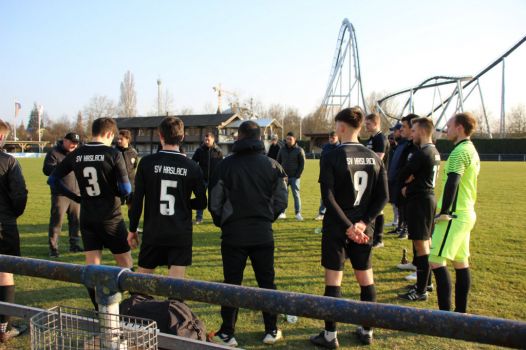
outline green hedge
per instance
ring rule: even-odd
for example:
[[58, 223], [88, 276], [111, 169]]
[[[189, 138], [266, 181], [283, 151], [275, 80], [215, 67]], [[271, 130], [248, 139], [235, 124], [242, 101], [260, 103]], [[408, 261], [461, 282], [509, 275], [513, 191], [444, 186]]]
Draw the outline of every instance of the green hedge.
[[[479, 154], [526, 154], [526, 138], [517, 139], [515, 138], [510, 138], [506, 139], [473, 139], [473, 142]], [[450, 153], [453, 148], [453, 144], [445, 139], [439, 139], [436, 143], [437, 148], [440, 153]]]

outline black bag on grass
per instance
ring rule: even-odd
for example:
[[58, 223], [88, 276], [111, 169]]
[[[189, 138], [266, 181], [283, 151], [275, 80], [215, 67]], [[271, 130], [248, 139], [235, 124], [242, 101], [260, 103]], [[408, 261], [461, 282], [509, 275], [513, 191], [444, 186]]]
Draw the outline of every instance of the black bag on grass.
[[202, 341], [206, 341], [206, 331], [204, 323], [198, 318], [184, 302], [176, 300], [155, 300], [150, 296], [138, 294], [133, 294], [132, 296], [122, 301], [120, 305], [120, 314], [130, 316], [149, 319], [155, 321], [160, 332]]

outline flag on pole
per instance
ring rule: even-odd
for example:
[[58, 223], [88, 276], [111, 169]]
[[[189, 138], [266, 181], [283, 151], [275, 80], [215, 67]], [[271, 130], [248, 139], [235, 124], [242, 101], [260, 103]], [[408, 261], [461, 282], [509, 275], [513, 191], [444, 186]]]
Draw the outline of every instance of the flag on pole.
[[16, 101], [15, 102], [15, 116], [18, 116], [21, 109], [21, 106], [20, 102]]

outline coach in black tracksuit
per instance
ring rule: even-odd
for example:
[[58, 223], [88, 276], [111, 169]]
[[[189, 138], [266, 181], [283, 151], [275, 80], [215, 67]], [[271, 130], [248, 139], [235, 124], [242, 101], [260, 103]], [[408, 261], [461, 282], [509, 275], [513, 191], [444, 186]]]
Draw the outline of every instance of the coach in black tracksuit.
[[[51, 208], [48, 234], [49, 240], [49, 256], [55, 258], [59, 257], [58, 244], [64, 217], [67, 213], [68, 223], [70, 252], [82, 252], [83, 250], [80, 246], [80, 231], [79, 227], [80, 211], [80, 204], [61, 194], [55, 189], [51, 189]], [[53, 171], [64, 159], [68, 154], [76, 149], [80, 141], [79, 135], [72, 132], [65, 135], [63, 140], [59, 141], [55, 147], [46, 154], [43, 167], [43, 172], [46, 176], [50, 176]], [[77, 195], [80, 195], [79, 188], [73, 172], [63, 178], [64, 185]]]
[[[287, 207], [288, 196], [285, 180], [286, 175], [282, 167], [274, 160], [266, 156], [264, 145], [260, 138], [260, 128], [252, 121], [244, 121], [238, 129], [239, 140], [234, 143], [232, 150], [234, 154], [224, 159], [217, 167], [212, 177], [209, 188], [209, 208], [216, 226], [221, 227], [221, 248], [225, 283], [241, 285], [247, 258], [251, 260], [259, 288], [276, 289], [274, 282], [274, 244], [272, 224]], [[223, 323], [217, 335], [225, 335], [227, 339], [233, 338], [238, 309], [230, 307], [223, 306], [221, 312]], [[275, 337], [277, 330], [277, 316], [264, 313], [265, 333]]]

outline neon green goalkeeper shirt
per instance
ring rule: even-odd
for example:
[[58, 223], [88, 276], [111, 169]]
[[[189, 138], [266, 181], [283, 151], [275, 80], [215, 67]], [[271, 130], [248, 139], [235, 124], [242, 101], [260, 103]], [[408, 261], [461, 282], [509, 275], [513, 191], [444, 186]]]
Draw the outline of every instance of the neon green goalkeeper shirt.
[[[451, 208], [451, 212], [474, 212], [477, 195], [477, 178], [480, 171], [480, 159], [478, 153], [470, 139], [465, 139], [457, 144], [454, 148], [446, 162], [444, 169], [443, 184], [444, 189], [448, 173], [455, 173], [461, 176], [457, 194]], [[438, 204], [439, 211], [442, 208], [443, 195], [442, 195]]]

